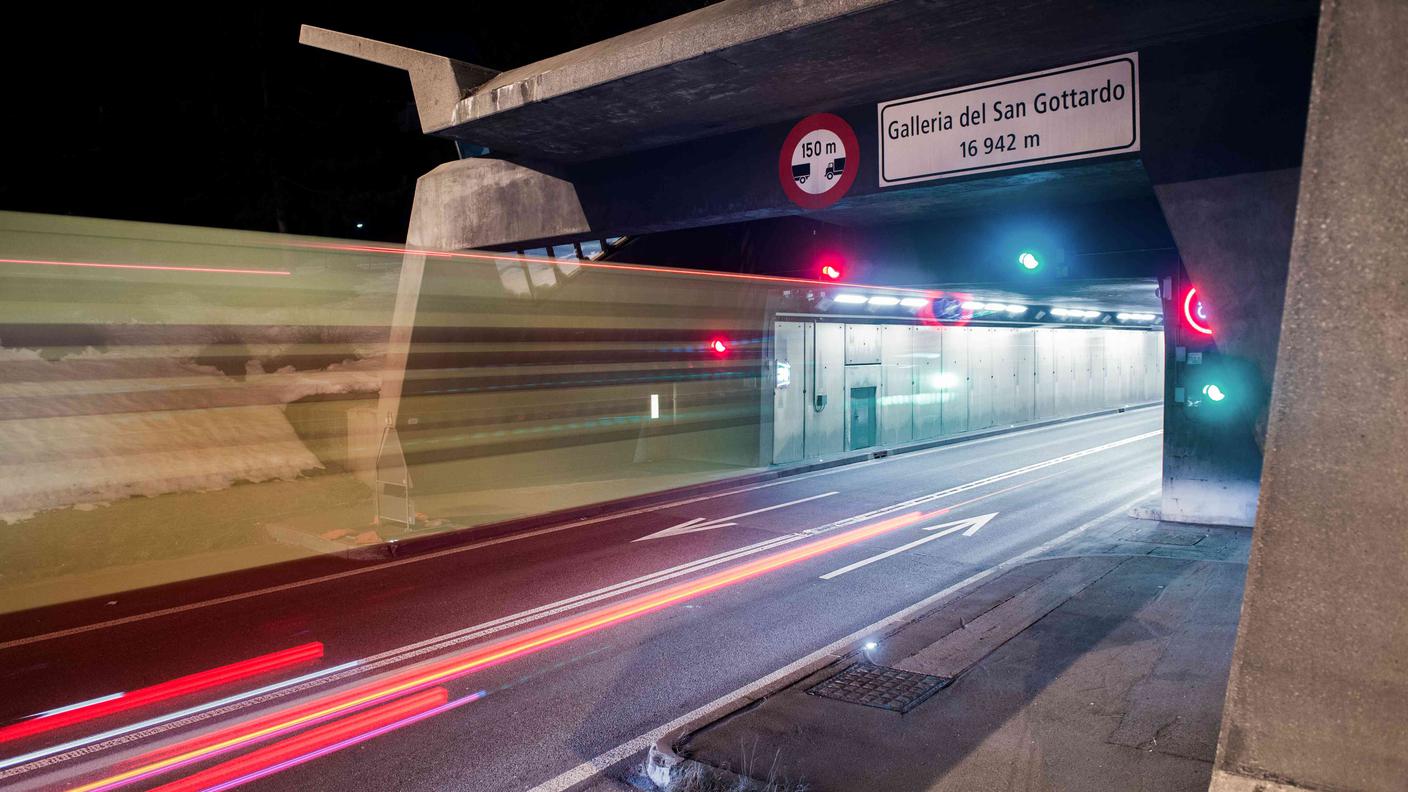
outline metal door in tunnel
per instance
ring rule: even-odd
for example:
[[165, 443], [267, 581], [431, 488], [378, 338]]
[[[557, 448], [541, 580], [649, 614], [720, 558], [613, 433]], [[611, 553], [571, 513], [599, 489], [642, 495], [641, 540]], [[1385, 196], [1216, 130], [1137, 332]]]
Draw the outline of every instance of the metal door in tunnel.
[[846, 365], [845, 370], [845, 449], [852, 450], [874, 446], [883, 436], [883, 427], [879, 424], [884, 418], [883, 411], [878, 408], [885, 393], [882, 365]]
[[863, 449], [874, 445], [876, 436], [876, 386], [851, 388], [848, 400], [850, 406], [849, 421], [848, 450]]

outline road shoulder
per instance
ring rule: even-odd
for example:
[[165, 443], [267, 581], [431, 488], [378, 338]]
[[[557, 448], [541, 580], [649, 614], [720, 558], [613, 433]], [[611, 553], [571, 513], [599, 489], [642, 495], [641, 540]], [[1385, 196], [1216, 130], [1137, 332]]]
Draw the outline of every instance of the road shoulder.
[[660, 739], [647, 758], [647, 774], [657, 785], [671, 790], [727, 788], [888, 789], [1204, 789], [1209, 779], [1245, 572], [1246, 530], [1152, 522], [1119, 517], [1056, 551], [1071, 554], [1027, 561], [967, 587], [878, 640], [875, 648], [829, 658], [797, 672], [748, 702], [710, 713]]

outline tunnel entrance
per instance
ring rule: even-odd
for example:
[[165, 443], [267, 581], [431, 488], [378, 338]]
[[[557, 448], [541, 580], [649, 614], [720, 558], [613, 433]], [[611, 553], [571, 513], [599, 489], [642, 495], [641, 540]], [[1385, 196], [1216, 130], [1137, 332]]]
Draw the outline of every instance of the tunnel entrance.
[[772, 394], [772, 463], [783, 464], [879, 446], [897, 446], [974, 432], [1157, 403], [1162, 398], [1164, 348], [1162, 331], [1111, 327], [976, 326], [943, 324], [921, 318], [842, 321], [819, 317], [801, 321], [775, 321]]

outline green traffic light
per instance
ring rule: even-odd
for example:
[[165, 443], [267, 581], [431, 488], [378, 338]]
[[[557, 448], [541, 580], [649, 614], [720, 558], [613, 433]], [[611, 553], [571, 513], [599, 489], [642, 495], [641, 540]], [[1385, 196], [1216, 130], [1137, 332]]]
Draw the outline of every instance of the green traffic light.
[[1024, 251], [1019, 255], [1018, 260], [1021, 265], [1026, 269], [1030, 271], [1039, 268], [1040, 262], [1036, 255], [1029, 251]]
[[1202, 389], [1202, 393], [1210, 400], [1214, 402], [1221, 402], [1226, 398], [1227, 394], [1216, 384], [1207, 384]]

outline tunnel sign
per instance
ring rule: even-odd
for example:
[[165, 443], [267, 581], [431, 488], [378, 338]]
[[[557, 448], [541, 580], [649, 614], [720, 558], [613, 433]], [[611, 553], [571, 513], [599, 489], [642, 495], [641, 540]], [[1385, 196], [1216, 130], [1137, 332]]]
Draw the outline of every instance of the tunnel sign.
[[785, 140], [779, 155], [779, 177], [783, 190], [794, 203], [806, 209], [821, 209], [836, 203], [848, 190], [855, 179], [860, 149], [854, 132], [846, 121], [831, 113], [818, 113], [805, 118], [795, 125]]
[[881, 103], [878, 108], [880, 151], [879, 183], [881, 187], [1139, 151], [1138, 53], [1130, 54]]

